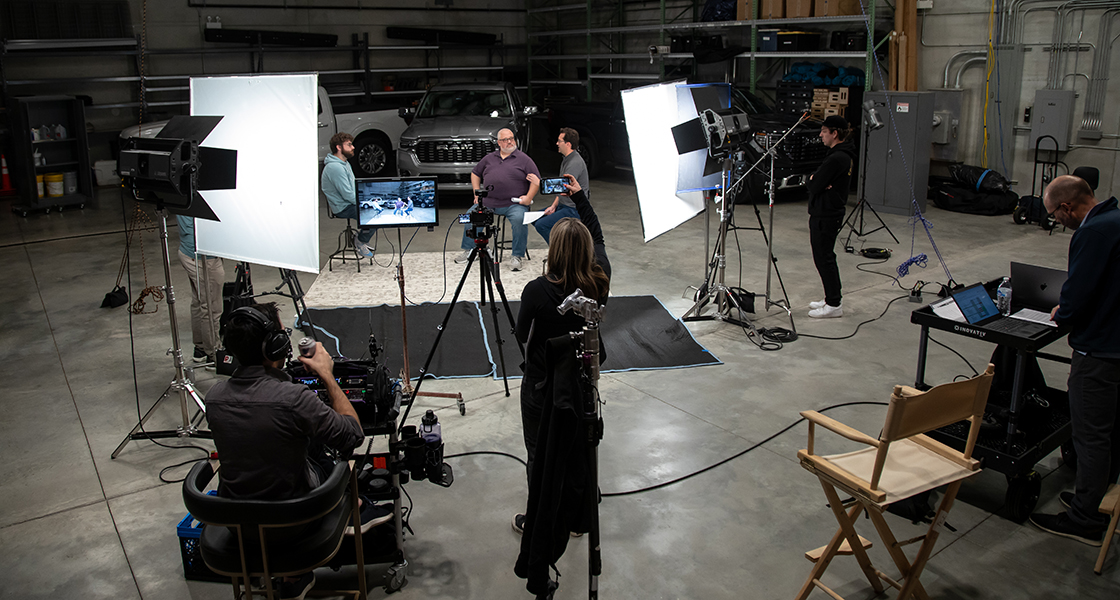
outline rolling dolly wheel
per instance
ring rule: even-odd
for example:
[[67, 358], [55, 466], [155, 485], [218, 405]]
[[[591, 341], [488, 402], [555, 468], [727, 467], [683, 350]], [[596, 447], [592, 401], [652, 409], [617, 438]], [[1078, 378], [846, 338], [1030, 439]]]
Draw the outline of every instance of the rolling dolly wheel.
[[1072, 470], [1076, 470], [1077, 456], [1072, 440], [1068, 440], [1062, 444], [1060, 448], [1061, 457], [1064, 465]]
[[1027, 223], [1027, 218], [1026, 211], [1024, 207], [1020, 205], [1015, 208], [1012, 215], [1014, 223], [1020, 225]]
[[407, 563], [394, 565], [385, 573], [385, 580], [384, 588], [387, 593], [393, 593], [402, 589], [407, 582], [406, 570], [407, 568]]
[[1010, 517], [1013, 521], [1021, 523], [1027, 519], [1037, 505], [1041, 489], [1041, 477], [1034, 470], [1008, 477], [1008, 486], [1005, 499], [1005, 503]]

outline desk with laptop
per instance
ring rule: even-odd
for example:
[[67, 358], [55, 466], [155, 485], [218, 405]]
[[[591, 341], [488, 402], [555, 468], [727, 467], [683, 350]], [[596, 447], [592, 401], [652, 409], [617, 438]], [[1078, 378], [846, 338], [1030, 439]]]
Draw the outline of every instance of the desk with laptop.
[[[1033, 391], [1030, 401], [1045, 405], [1045, 419], [1033, 419], [1025, 428], [1022, 417], [1027, 408], [1026, 372], [1029, 361], [1040, 358], [1068, 363], [1070, 358], [1041, 352], [1044, 347], [1065, 336], [1068, 330], [1050, 321], [1050, 312], [1057, 304], [1066, 276], [1066, 271], [1013, 262], [1011, 266], [1012, 297], [1011, 314], [1004, 316], [998, 311], [992, 297], [1002, 278], [969, 286], [933, 303], [912, 312], [911, 322], [921, 326], [915, 388], [929, 389], [924, 380], [930, 328], [1000, 345], [1015, 352], [1015, 366], [1005, 427], [995, 419], [981, 433], [974, 456], [984, 461], [985, 466], [1008, 476], [1007, 504], [1014, 518], [1025, 519], [1035, 507], [1040, 480], [1032, 468], [1039, 460], [1069, 440], [1070, 433], [1067, 395], [1065, 391], [1048, 388]], [[934, 437], [954, 447], [964, 448], [964, 434], [952, 425], [938, 431]]]

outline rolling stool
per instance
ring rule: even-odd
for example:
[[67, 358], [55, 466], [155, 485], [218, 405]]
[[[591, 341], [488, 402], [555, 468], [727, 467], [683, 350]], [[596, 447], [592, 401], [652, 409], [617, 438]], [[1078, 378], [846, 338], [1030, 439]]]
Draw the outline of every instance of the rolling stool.
[[[360, 263], [362, 258], [358, 253], [354, 244], [354, 239], [358, 231], [351, 224], [349, 218], [346, 218], [346, 228], [339, 234], [338, 241], [337, 250], [329, 256], [328, 265], [328, 270], [333, 272], [333, 260], [340, 260], [345, 264], [346, 261], [352, 260], [357, 263], [357, 270], [360, 274]], [[339, 218], [332, 213], [328, 206], [328, 218], [333, 219]], [[372, 257], [370, 260], [372, 266]]]
[[[504, 250], [509, 250], [512, 254], [512, 232], [510, 239], [506, 240], [506, 224], [507, 220], [505, 216], [500, 214], [495, 213], [497, 229], [498, 229], [498, 238], [494, 240], [495, 258], [497, 262], [502, 263], [502, 254]], [[527, 246], [524, 260], [528, 261], [531, 260]]]

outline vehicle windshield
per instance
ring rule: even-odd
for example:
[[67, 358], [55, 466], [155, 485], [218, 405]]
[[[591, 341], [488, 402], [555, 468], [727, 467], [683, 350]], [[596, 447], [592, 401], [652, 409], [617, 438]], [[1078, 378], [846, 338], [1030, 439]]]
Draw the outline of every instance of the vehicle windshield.
[[417, 111], [417, 117], [468, 116], [485, 116], [491, 118], [507, 118], [512, 116], [511, 108], [503, 91], [448, 90], [429, 92], [424, 98]]
[[773, 112], [771, 108], [760, 98], [746, 90], [736, 87], [732, 87], [733, 104], [738, 108], [742, 109], [747, 115], [754, 115], [769, 114]]

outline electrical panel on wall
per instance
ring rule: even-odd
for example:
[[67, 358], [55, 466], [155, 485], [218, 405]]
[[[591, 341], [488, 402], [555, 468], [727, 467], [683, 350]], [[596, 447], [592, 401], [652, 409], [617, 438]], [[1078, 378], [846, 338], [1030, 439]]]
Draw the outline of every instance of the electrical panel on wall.
[[[1034, 105], [1031, 114], [1031, 126], [1030, 147], [1035, 148], [1039, 137], [1050, 136], [1056, 140], [1058, 151], [1067, 151], [1073, 123], [1075, 92], [1071, 90], [1056, 90], [1045, 89], [1036, 91]], [[1046, 150], [1053, 150], [1053, 145], [1048, 140], [1043, 142], [1041, 149]]]

